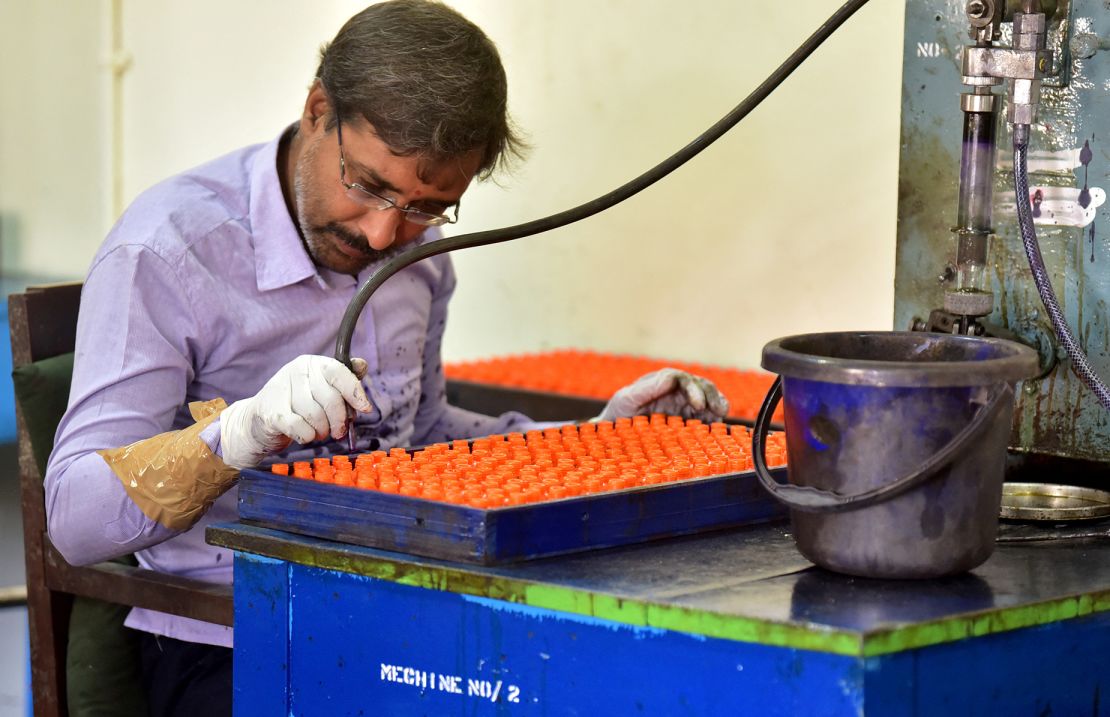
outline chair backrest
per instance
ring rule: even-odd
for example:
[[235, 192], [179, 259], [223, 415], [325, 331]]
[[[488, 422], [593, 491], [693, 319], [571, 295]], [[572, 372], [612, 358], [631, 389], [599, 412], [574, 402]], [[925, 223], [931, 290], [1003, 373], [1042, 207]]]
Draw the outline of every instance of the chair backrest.
[[[78, 282], [34, 287], [9, 297], [9, 318], [14, 372], [17, 376], [17, 412], [21, 498], [27, 580], [27, 599], [31, 653], [33, 705], [36, 717], [67, 714], [65, 664], [70, 613], [74, 597], [95, 599], [119, 605], [136, 606], [224, 625], [232, 625], [233, 611], [230, 587], [177, 577], [114, 562], [81, 567], [68, 565], [47, 538], [42, 468], [47, 452], [41, 442], [53, 443], [53, 432], [68, 394], [67, 356], [74, 350], [81, 286]], [[43, 396], [20, 395], [19, 374], [25, 379], [30, 375]]]

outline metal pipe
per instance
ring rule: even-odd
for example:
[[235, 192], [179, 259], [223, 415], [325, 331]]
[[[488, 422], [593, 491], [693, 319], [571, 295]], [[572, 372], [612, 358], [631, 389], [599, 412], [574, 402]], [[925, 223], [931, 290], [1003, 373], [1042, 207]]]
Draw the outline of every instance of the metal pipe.
[[1003, 11], [1003, 20], [1009, 22], [1015, 13], [1044, 13], [1048, 19], [1052, 19], [1060, 8], [1060, 0], [1005, 0]]
[[125, 76], [131, 67], [133, 59], [125, 47], [123, 37], [124, 16], [123, 0], [111, 0], [109, 24], [110, 46], [110, 54], [108, 62], [111, 75], [109, 108], [110, 118], [110, 224], [114, 222], [125, 210], [124, 189], [124, 148], [125, 138], [124, 115], [124, 84]]

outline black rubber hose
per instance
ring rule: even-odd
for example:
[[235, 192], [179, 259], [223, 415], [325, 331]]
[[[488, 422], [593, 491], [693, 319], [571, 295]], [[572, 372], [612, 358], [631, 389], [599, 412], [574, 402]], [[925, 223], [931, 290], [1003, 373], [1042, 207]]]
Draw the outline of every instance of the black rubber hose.
[[1038, 243], [1030, 206], [1027, 163], [1028, 137], [1028, 126], [1019, 125], [1014, 127], [1014, 175], [1017, 212], [1022, 239], [1034, 281], [1055, 332], [1071, 360], [1073, 370], [1090, 390], [1094, 392], [1104, 408], [1110, 411], [1110, 391], [1091, 366], [1087, 357], [1074, 337], [1064, 318], [1051, 284]]
[[693, 141], [650, 170], [609, 193], [577, 207], [543, 218], [505, 228], [473, 233], [439, 240], [415, 247], [395, 257], [374, 273], [359, 290], [349, 304], [342, 319], [336, 343], [335, 358], [350, 366], [350, 345], [355, 327], [365, 305], [376, 290], [391, 276], [415, 262], [453, 250], [483, 246], [528, 236], [558, 228], [591, 216], [611, 207], [645, 189], [685, 163], [722, 136], [755, 108], [775, 89], [842, 24], [869, 1], [851, 0], [837, 10], [760, 85], [746, 98], [725, 116]]

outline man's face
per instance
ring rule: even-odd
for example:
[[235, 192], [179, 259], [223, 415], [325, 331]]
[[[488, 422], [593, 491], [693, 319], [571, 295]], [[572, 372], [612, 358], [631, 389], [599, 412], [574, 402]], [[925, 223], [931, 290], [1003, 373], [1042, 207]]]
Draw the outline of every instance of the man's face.
[[[370, 264], [390, 254], [420, 236], [428, 227], [406, 221], [404, 212], [391, 208], [380, 210], [368, 207], [349, 197], [340, 177], [340, 159], [336, 128], [326, 129], [323, 121], [307, 126], [303, 120], [299, 131], [306, 132], [302, 152], [296, 161], [293, 182], [296, 219], [308, 252], [316, 264], [341, 273], [356, 274]], [[458, 202], [477, 171], [482, 155], [477, 151], [438, 165], [431, 165], [417, 156], [398, 156], [378, 137], [369, 123], [360, 119], [343, 123], [342, 136], [347, 183], [360, 185], [378, 194], [393, 199], [399, 207], [412, 207], [438, 214], [446, 212]]]

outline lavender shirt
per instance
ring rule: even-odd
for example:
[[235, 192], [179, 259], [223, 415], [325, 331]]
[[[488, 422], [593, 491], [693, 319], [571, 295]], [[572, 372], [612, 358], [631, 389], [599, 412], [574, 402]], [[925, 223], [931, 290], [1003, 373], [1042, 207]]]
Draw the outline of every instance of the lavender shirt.
[[[276, 170], [277, 140], [248, 147], [163, 182], [142, 194], [119, 220], [93, 260], [83, 290], [69, 408], [59, 426], [45, 481], [48, 528], [52, 542], [70, 562], [83, 565], [135, 551], [144, 568], [225, 584], [232, 582], [231, 552], [204, 543], [206, 525], [237, 519], [236, 490], [227, 491], [192, 529], [178, 535], [143, 515], [96, 450], [124, 445], [191, 424], [186, 404], [222, 396], [228, 403], [254, 395], [279, 368], [300, 354], [332, 355], [341, 316], [359, 286], [378, 267], [370, 266], [357, 279], [313, 265], [284, 204]], [[353, 337], [351, 355], [366, 358], [370, 369], [364, 383], [375, 410], [359, 418], [359, 450], [404, 446], [524, 429], [535, 425], [516, 412], [492, 419], [447, 405], [440, 354], [448, 301], [456, 282], [450, 260], [444, 255], [415, 264], [388, 280], [366, 306]], [[135, 628], [188, 641], [231, 646], [232, 629], [136, 608], [125, 623]], [[279, 459], [289, 460], [307, 452], [328, 452], [329, 445], [293, 446]], [[215, 449], [219, 439], [218, 422], [201, 436]]]

